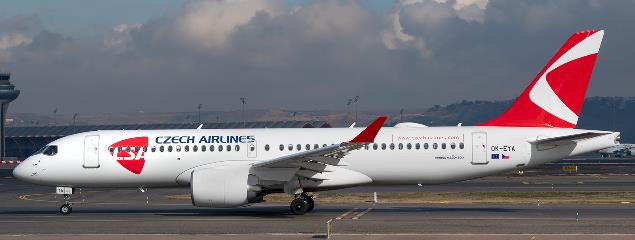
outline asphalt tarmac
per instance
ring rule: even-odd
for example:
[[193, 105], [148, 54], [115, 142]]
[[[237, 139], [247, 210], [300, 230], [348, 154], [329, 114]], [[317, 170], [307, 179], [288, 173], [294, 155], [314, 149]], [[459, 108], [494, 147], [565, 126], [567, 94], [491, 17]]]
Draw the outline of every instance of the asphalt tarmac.
[[[335, 239], [464, 239], [635, 239], [635, 204], [589, 205], [462, 205], [436, 204], [429, 205], [409, 204], [318, 204], [313, 212], [302, 216], [290, 215], [286, 204], [265, 203], [234, 209], [210, 209], [193, 207], [188, 200], [167, 199], [166, 195], [187, 193], [189, 189], [151, 189], [144, 193], [134, 189], [119, 190], [83, 189], [81, 193], [73, 196], [74, 205], [73, 213], [65, 217], [56, 213], [62, 199], [53, 193], [53, 188], [36, 186], [20, 182], [10, 176], [9, 171], [0, 171], [0, 239], [117, 239], [133, 236], [137, 239], [299, 239], [325, 238], [327, 231], [327, 220], [331, 222], [331, 236]], [[554, 189], [565, 191], [635, 191], [635, 176], [625, 175], [591, 175], [585, 176], [493, 177], [440, 186], [424, 186], [372, 187], [356, 188], [348, 191], [376, 191], [383, 192], [406, 191], [542, 191]]]

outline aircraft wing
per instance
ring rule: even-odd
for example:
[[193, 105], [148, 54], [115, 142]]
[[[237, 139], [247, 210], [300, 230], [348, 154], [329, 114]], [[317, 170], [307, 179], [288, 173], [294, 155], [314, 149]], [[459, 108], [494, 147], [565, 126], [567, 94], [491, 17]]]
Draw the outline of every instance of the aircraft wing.
[[374, 121], [351, 141], [345, 142], [311, 150], [296, 153], [253, 164], [255, 172], [262, 177], [274, 180], [287, 180], [296, 175], [316, 180], [324, 180], [329, 178], [323, 172], [329, 172], [342, 168], [334, 168], [334, 167], [347, 165], [340, 160], [352, 151], [357, 150], [373, 142], [375, 137], [378, 133], [387, 118], [386, 116], [381, 116]]

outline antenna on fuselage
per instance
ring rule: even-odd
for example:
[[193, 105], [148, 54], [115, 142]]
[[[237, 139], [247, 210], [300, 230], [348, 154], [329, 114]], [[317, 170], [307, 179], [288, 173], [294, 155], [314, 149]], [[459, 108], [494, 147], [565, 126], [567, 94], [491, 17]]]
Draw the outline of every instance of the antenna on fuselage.
[[202, 129], [202, 128], [204, 124], [200, 124], [196, 129], [198, 130]]

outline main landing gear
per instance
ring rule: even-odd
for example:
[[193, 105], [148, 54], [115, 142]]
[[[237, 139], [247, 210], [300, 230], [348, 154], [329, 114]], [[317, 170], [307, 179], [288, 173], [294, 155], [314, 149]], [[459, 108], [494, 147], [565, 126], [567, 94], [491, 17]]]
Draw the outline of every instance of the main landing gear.
[[290, 208], [291, 212], [295, 215], [302, 215], [308, 212], [311, 212], [314, 208], [314, 201], [312, 197], [312, 196], [306, 194], [306, 193], [302, 193], [297, 195], [296, 196], [292, 202], [291, 201]]

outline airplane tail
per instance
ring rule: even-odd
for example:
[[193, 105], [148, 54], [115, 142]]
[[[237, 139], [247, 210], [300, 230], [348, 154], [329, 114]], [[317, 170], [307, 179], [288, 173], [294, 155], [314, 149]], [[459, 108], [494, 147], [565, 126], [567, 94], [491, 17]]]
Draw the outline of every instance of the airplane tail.
[[575, 33], [568, 39], [560, 49], [506, 112], [496, 118], [480, 124], [478, 126], [498, 126], [531, 127], [575, 128], [581, 110], [585, 95], [601, 43], [604, 34], [604, 30], [588, 30]]

